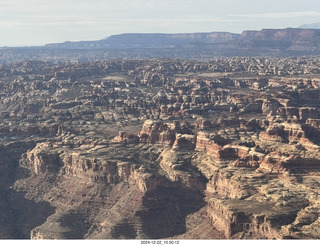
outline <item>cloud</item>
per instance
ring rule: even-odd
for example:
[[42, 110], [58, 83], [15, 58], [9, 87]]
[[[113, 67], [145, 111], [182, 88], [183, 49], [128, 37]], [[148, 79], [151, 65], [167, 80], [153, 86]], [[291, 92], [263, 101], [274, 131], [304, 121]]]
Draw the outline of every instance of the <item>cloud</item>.
[[0, 27], [5, 28], [9, 28], [19, 25], [19, 22], [17, 21], [0, 21]]

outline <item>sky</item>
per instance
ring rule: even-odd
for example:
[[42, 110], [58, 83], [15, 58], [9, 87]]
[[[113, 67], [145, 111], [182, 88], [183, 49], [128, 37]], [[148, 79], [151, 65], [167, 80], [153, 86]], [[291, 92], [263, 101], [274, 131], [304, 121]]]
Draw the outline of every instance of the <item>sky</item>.
[[244, 30], [259, 30], [265, 28], [276, 28], [297, 27], [304, 24], [320, 22], [320, 0], [315, 0], [0, 0], [0, 46], [29, 46], [68, 41], [93, 40], [99, 40], [111, 35], [125, 33], [183, 33], [224, 31], [236, 33], [240, 33]]

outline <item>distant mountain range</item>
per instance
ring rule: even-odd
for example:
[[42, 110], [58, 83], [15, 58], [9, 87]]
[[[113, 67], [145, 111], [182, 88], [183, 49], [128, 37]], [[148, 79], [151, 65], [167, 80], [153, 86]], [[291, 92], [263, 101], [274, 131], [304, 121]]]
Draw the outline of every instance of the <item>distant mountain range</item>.
[[63, 48], [91, 49], [102, 48], [169, 48], [192, 45], [203, 44], [211, 44], [232, 41], [238, 39], [240, 35], [227, 32], [213, 32], [209, 33], [196, 33], [174, 34], [161, 34], [159, 33], [151, 34], [131, 33], [127, 34], [113, 35], [105, 39], [94, 41], [67, 42], [54, 44], [47, 44], [46, 47]]
[[318, 23], [306, 24], [305, 24], [299, 27], [299, 28], [308, 29], [320, 29], [320, 22], [316, 22]]
[[102, 59], [141, 59], [164, 58], [195, 59], [210, 59], [214, 57], [227, 56], [293, 56], [320, 55], [320, 29], [310, 28], [305, 24], [302, 28], [270, 29], [263, 29], [259, 31], [244, 31], [240, 34], [225, 32], [193, 33], [175, 34], [163, 34], [159, 33], [151, 34], [134, 33], [114, 35], [104, 39], [95, 41], [85, 41], [73, 42], [53, 43], [38, 47], [0, 48], [0, 63], [4, 63], [22, 61], [31, 59], [36, 60], [51, 60], [55, 61], [78, 60], [83, 62]]
[[280, 55], [289, 55], [320, 54], [320, 30], [316, 29], [290, 28], [284, 29], [263, 29], [259, 31], [244, 31], [240, 34], [225, 32], [197, 33], [173, 34], [145, 34], [137, 33], [113, 35], [105, 39], [94, 41], [66, 42], [62, 43], [50, 44], [45, 45], [46, 48], [63, 49], [99, 50], [100, 49], [108, 50], [123, 49], [159, 49], [184, 49], [188, 50], [195, 49], [206, 52], [207, 51], [220, 55], [232, 54], [247, 55], [263, 54]]

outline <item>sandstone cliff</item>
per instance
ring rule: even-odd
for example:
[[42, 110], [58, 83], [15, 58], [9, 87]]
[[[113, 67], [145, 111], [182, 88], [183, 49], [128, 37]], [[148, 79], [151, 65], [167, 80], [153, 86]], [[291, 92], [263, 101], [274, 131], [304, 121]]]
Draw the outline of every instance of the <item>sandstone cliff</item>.
[[276, 58], [252, 57], [231, 57], [208, 60], [104, 60], [86, 63], [77, 61], [59, 62], [32, 61], [0, 65], [0, 111], [0, 184], [1, 238], [64, 239], [291, 239], [319, 239], [319, 233], [319, 127], [319, 101], [318, 57]]

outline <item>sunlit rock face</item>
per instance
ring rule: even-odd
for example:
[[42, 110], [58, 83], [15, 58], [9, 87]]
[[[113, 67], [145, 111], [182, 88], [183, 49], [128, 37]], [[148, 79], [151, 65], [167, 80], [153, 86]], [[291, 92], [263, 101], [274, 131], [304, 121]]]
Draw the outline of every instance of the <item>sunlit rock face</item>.
[[[54, 63], [40, 60], [0, 65], [0, 183], [1, 201], [0, 238], [49, 239], [289, 239], [319, 239], [319, 205], [318, 196], [320, 156], [319, 82], [318, 57], [281, 58], [230, 57], [213, 59], [207, 61], [174, 59], [130, 60], [116, 60], [87, 62], [58, 60]], [[257, 33], [248, 33], [248, 38], [254, 38]]]

